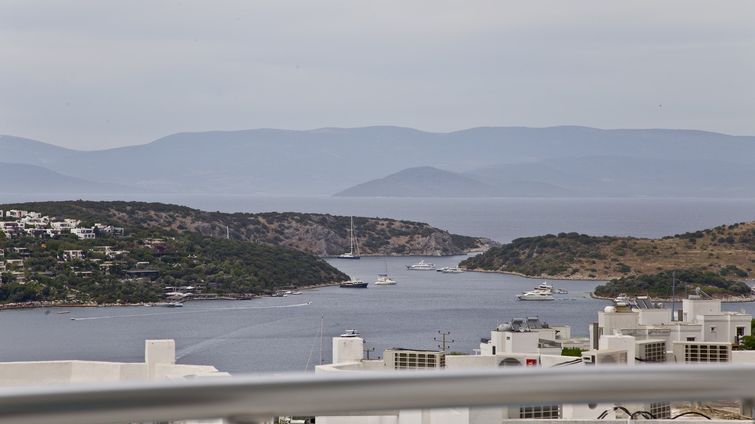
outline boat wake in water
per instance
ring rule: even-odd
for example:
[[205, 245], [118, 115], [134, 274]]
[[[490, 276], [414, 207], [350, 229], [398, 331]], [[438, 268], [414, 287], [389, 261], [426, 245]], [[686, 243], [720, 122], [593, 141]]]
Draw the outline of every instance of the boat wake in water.
[[244, 334], [257, 327], [269, 325], [269, 322], [265, 322], [247, 326], [219, 335], [206, 339], [192, 345], [184, 347], [176, 352], [176, 360], [179, 360], [187, 356], [207, 349], [218, 345], [228, 340]]
[[202, 308], [185, 310], [168, 312], [136, 314], [114, 315], [86, 317], [71, 318], [72, 321], [78, 321], [125, 318], [133, 318], [168, 315], [201, 313], [205, 312], [239, 310], [272, 309], [288, 308], [303, 307], [311, 305], [312, 301], [298, 304], [265, 306], [247, 307], [208, 308]]

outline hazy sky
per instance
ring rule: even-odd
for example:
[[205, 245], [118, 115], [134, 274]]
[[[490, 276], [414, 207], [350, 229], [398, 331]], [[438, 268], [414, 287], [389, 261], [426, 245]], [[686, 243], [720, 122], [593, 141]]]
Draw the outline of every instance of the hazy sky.
[[706, 129], [736, 134], [755, 134], [755, 4], [752, 0], [702, 1], [681, 0], [427, 1], [306, 0], [302, 1], [57, 1], [1, 0], [0, 5], [0, 133], [30, 137], [73, 148], [92, 149], [144, 143], [173, 132], [266, 127], [304, 129], [331, 126], [402, 125], [438, 132], [477, 126], [544, 126], [572, 124], [609, 128], [662, 127]]

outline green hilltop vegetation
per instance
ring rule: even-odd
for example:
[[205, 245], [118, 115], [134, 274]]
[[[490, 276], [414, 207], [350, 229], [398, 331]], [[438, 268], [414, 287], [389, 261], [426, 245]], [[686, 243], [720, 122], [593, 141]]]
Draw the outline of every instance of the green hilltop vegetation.
[[[207, 236], [197, 232], [143, 225], [130, 221], [123, 236], [98, 232], [96, 239], [82, 240], [75, 235], [64, 233], [54, 238], [37, 238], [26, 235], [10, 237], [0, 230], [0, 303], [55, 302], [70, 304], [85, 303], [141, 303], [161, 300], [170, 287], [195, 286], [199, 295], [241, 298], [273, 292], [277, 289], [336, 283], [350, 278], [320, 258], [307, 253], [280, 246]], [[83, 211], [61, 202], [58, 210], [48, 203], [46, 207], [27, 206], [29, 210], [61, 218], [82, 219], [82, 227], [98, 222], [108, 225], [114, 223], [105, 215]]]
[[[651, 275], [644, 275], [630, 276], [614, 279], [603, 285], [597, 286], [594, 292], [596, 296], [613, 298], [622, 293], [630, 295], [645, 295], [655, 298], [670, 299], [673, 294], [673, 271], [666, 271]], [[698, 288], [702, 289], [705, 293], [713, 297], [746, 297], [752, 294], [750, 287], [745, 283], [728, 279], [718, 274], [693, 270], [678, 270], [676, 274], [676, 296], [681, 297], [685, 292], [692, 294]]]
[[[197, 234], [164, 234], [151, 232], [149, 241], [136, 234], [117, 238], [99, 238], [92, 240], [79, 240], [76, 236], [64, 235], [57, 239], [42, 239], [27, 237], [8, 239], [0, 235], [0, 247], [5, 248], [5, 260], [23, 259], [23, 266], [10, 265], [2, 275], [3, 283], [0, 287], [0, 302], [62, 301], [69, 303], [129, 303], [152, 302], [162, 299], [166, 287], [193, 285], [203, 292], [237, 297], [246, 295], [268, 293], [282, 287], [297, 287], [344, 281], [347, 276], [317, 257], [289, 249], [232, 240], [217, 239]], [[65, 251], [82, 251], [83, 258], [67, 259]], [[110, 245], [115, 253], [107, 254], [96, 247]]]
[[692, 270], [728, 278], [742, 280], [755, 278], [753, 271], [755, 264], [755, 222], [719, 226], [715, 228], [656, 239], [625, 237], [591, 236], [574, 233], [564, 233], [516, 239], [510, 243], [489, 249], [486, 253], [465, 260], [460, 264], [466, 269], [515, 273], [535, 277], [577, 279], [598, 279], [603, 280], [640, 275], [651, 275], [670, 270]]
[[[225, 238], [228, 230], [231, 239], [285, 247], [320, 256], [338, 255], [349, 250], [350, 217], [324, 214], [300, 213], [231, 213], [209, 212], [172, 204], [118, 201], [80, 201], [38, 202], [0, 205], [0, 209], [34, 210], [50, 216], [64, 216], [82, 220], [85, 226], [100, 222], [124, 227], [131, 232], [158, 230], [178, 233], [191, 232], [213, 237]], [[423, 223], [382, 218], [354, 217], [355, 234], [362, 255], [453, 255], [486, 248], [497, 244], [487, 239], [452, 234]]]

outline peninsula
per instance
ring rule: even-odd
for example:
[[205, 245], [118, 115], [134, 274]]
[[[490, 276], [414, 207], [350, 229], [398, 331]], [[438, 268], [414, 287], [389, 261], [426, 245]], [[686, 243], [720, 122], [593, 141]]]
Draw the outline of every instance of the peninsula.
[[[106, 222], [134, 231], [143, 230], [178, 233], [195, 233], [210, 237], [252, 242], [260, 244], [284, 247], [319, 256], [336, 256], [349, 250], [350, 217], [324, 214], [285, 212], [255, 213], [232, 213], [210, 212], [172, 204], [117, 201], [78, 201], [37, 202], [0, 205], [0, 209], [34, 210], [49, 216], [63, 216], [81, 220], [87, 223]], [[475, 251], [481, 251], [499, 244], [485, 238], [456, 235], [423, 223], [385, 218], [354, 217], [354, 233], [362, 255], [395, 255], [399, 256], [424, 255], [457, 255]]]
[[752, 279], [755, 275], [755, 221], [721, 226], [710, 229], [655, 239], [624, 237], [592, 236], [574, 233], [564, 233], [516, 239], [510, 243], [489, 249], [486, 253], [465, 260], [460, 265], [470, 270], [514, 273], [531, 277], [605, 280], [641, 274], [649, 275], [665, 271], [686, 269], [709, 273], [736, 280]]
[[[0, 303], [55, 302], [69, 304], [126, 304], [158, 301], [171, 293], [175, 296], [244, 298], [276, 292], [280, 289], [333, 284], [350, 278], [320, 257], [345, 252], [348, 245], [349, 217], [300, 213], [230, 214], [202, 211], [181, 206], [156, 203], [64, 201], [0, 205]], [[475, 249], [483, 249], [493, 243], [485, 239], [455, 235], [421, 223], [375, 218], [355, 218], [355, 232], [363, 254], [456, 254]]]

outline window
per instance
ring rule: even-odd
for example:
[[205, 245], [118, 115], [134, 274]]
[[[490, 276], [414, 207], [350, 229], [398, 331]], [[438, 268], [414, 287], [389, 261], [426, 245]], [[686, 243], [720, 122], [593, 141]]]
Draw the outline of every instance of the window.
[[691, 342], [691, 341], [695, 341], [695, 337], [688, 337], [687, 336], [686, 341]]
[[712, 333], [716, 333], [716, 328], [715, 326], [711, 326], [710, 328], [710, 332]]

